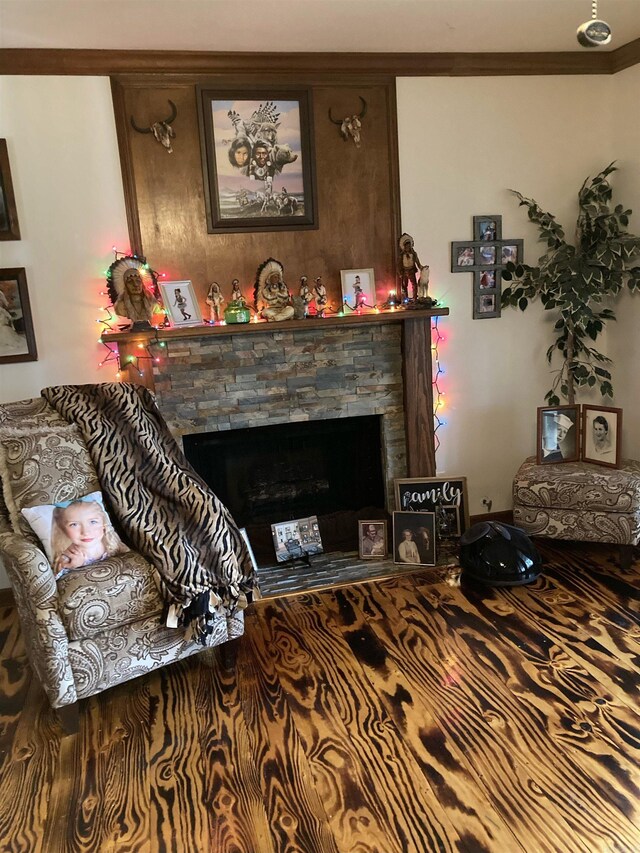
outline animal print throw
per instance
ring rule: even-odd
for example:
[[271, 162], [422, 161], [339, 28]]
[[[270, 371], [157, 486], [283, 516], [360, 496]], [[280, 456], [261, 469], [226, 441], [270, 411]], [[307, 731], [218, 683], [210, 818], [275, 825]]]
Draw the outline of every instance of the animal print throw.
[[42, 395], [61, 416], [79, 427], [97, 471], [103, 493], [126, 541], [153, 564], [159, 572], [168, 625], [191, 625], [195, 636], [203, 642], [211, 630], [216, 612], [241, 610], [258, 595], [257, 581], [245, 543], [228, 510], [192, 468], [177, 445], [159, 411], [152, 394], [143, 386], [124, 383], [58, 386], [42, 389]]

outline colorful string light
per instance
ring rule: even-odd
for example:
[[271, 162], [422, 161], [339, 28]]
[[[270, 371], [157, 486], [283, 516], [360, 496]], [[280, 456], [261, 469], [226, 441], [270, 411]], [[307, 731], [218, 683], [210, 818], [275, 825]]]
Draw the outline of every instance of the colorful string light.
[[435, 450], [437, 451], [440, 446], [440, 440], [438, 432], [442, 426], [446, 425], [446, 421], [440, 417], [445, 405], [444, 399], [445, 395], [440, 386], [440, 377], [444, 375], [439, 356], [439, 345], [446, 339], [441, 334], [438, 325], [440, 317], [434, 317], [431, 324], [432, 340], [432, 361], [433, 371], [432, 378], [434, 414], [434, 428]]

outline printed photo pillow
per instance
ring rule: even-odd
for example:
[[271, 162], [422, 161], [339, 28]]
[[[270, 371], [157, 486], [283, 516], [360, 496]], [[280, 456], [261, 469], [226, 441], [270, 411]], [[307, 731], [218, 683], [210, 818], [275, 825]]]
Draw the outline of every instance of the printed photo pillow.
[[116, 533], [105, 509], [102, 496], [98, 490], [80, 498], [55, 504], [24, 508], [20, 511], [40, 541], [57, 578], [68, 571], [105, 559], [127, 549]]

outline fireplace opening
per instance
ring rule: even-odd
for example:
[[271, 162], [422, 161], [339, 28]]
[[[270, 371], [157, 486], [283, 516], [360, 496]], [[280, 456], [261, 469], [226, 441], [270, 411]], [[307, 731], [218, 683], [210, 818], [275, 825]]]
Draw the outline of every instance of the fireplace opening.
[[[345, 544], [339, 517], [352, 518], [348, 537], [349, 548], [357, 548], [357, 515], [360, 510], [373, 508], [384, 514], [385, 500], [380, 415], [298, 422], [183, 436], [185, 455], [195, 469], [228, 508], [238, 525], [247, 528], [255, 551], [262, 549], [253, 543], [253, 538], [270, 540], [270, 524], [317, 514], [325, 550], [334, 550]], [[334, 542], [335, 535], [342, 540], [338, 543]]]

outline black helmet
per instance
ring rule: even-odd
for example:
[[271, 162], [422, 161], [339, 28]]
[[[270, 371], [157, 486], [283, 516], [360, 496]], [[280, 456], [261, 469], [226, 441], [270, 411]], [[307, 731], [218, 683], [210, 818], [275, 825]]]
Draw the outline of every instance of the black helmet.
[[542, 569], [542, 559], [528, 536], [521, 529], [510, 525], [491, 521], [476, 523], [460, 537], [460, 564], [462, 568], [462, 579], [469, 578], [494, 586], [506, 586], [530, 583], [538, 577]]

